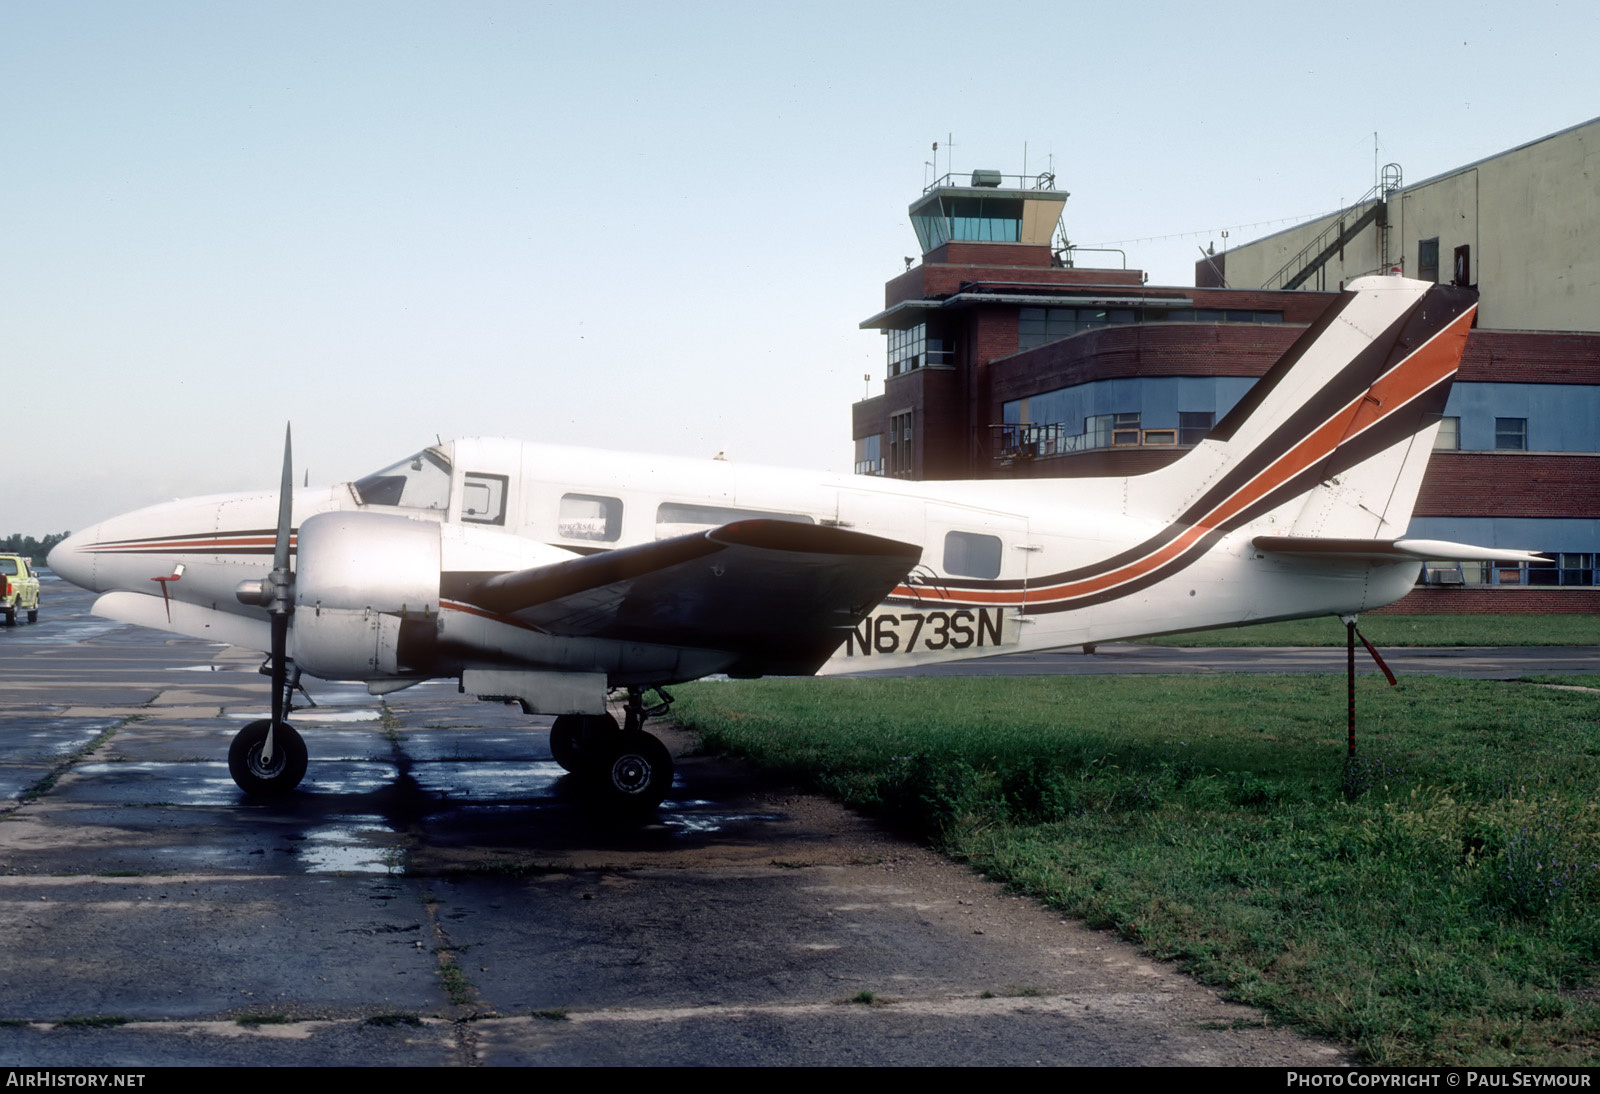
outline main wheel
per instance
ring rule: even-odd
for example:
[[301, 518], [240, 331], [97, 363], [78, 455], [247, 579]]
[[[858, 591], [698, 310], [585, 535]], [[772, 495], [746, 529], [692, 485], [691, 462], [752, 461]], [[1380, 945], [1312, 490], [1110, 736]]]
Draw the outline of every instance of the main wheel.
[[599, 794], [611, 806], [630, 811], [647, 811], [656, 808], [670, 791], [673, 775], [673, 763], [670, 753], [662, 742], [650, 734], [637, 730], [621, 732], [603, 746], [591, 771]]
[[307, 770], [308, 752], [303, 740], [295, 729], [287, 723], [280, 723], [274, 735], [273, 757], [270, 763], [262, 763], [262, 755], [270, 720], [260, 720], [248, 724], [236, 735], [230, 747], [229, 762], [230, 773], [238, 786], [249, 795], [273, 798], [289, 793], [300, 783]]
[[550, 732], [549, 747], [556, 762], [567, 772], [577, 772], [581, 762], [584, 715], [567, 714], [559, 716], [555, 719]]
[[36, 607], [28, 611], [27, 616], [27, 621], [30, 623], [37, 623], [40, 610]]
[[608, 714], [592, 715], [560, 715], [555, 719], [550, 734], [550, 746], [553, 757], [564, 770], [575, 773], [586, 767], [590, 756], [602, 754], [605, 744], [620, 735], [621, 731], [614, 717]]

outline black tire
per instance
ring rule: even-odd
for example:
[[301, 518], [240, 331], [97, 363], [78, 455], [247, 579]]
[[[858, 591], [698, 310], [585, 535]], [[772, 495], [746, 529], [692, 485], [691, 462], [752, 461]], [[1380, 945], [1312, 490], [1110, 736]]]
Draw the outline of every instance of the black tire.
[[556, 717], [550, 732], [549, 746], [555, 761], [567, 772], [577, 772], [581, 766], [582, 742], [584, 727], [584, 716], [568, 714]]
[[8, 627], [17, 625], [17, 612], [15, 607], [10, 607], [5, 610], [5, 622]]
[[34, 607], [27, 612], [27, 621], [30, 623], [35, 623], [38, 621], [39, 611], [39, 604], [37, 601]]
[[274, 757], [271, 766], [262, 765], [260, 757], [270, 723], [269, 719], [249, 723], [236, 734], [229, 751], [229, 770], [236, 784], [247, 794], [260, 797], [277, 797], [289, 793], [302, 781], [308, 767], [308, 752], [303, 740], [295, 729], [287, 723], [280, 723], [274, 736]]
[[665, 745], [653, 735], [640, 731], [620, 732], [594, 757], [597, 761], [590, 773], [601, 799], [609, 806], [626, 812], [643, 812], [655, 809], [670, 791], [673, 777], [673, 760]]
[[550, 746], [554, 759], [565, 771], [576, 773], [587, 767], [587, 757], [603, 754], [607, 744], [620, 736], [621, 731], [616, 719], [609, 714], [591, 715], [568, 714], [557, 717], [551, 729]]

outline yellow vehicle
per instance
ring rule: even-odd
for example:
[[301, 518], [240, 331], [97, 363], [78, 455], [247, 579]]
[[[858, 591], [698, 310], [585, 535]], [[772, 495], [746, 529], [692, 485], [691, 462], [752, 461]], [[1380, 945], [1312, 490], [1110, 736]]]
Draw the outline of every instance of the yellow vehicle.
[[0, 603], [3, 607], [5, 621], [8, 626], [15, 625], [19, 612], [26, 611], [28, 622], [37, 622], [40, 602], [40, 586], [29, 559], [18, 555], [0, 555]]

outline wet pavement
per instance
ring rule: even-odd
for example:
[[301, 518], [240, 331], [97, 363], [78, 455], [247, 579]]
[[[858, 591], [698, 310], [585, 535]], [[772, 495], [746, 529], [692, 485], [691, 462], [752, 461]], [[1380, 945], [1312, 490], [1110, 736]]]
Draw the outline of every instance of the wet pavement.
[[234, 731], [265, 713], [266, 683], [253, 653], [89, 619], [89, 596], [48, 580], [40, 623], [0, 630], [0, 1058], [12, 1065], [301, 1064], [933, 1064], [1338, 1063], [1338, 1050], [1282, 1032], [1129, 947], [1053, 915], [828, 803], [770, 783], [723, 759], [682, 754], [692, 741], [666, 730], [680, 773], [659, 816], [626, 824], [597, 811], [550, 757], [545, 721], [459, 695], [450, 681], [374, 698], [357, 686], [311, 683], [317, 706], [294, 714], [313, 758], [303, 788], [280, 803], [246, 802], [229, 778], [225, 756]]

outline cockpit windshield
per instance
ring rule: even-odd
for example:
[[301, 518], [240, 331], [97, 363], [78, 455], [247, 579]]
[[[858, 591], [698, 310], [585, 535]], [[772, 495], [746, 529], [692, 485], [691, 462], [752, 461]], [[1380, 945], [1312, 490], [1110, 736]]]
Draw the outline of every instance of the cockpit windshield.
[[352, 486], [360, 503], [364, 505], [391, 506], [431, 510], [446, 510], [450, 497], [450, 465], [447, 459], [435, 449], [430, 448], [358, 480]]

